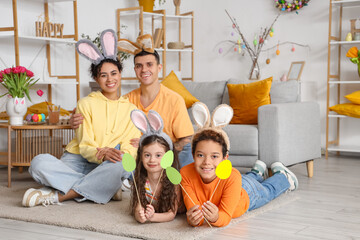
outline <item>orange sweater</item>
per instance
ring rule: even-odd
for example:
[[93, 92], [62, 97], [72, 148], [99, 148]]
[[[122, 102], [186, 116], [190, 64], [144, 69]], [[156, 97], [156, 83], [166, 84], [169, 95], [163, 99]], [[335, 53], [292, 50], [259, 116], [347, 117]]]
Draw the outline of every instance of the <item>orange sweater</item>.
[[[219, 217], [217, 221], [211, 224], [214, 226], [221, 227], [228, 225], [232, 218], [238, 217], [245, 213], [248, 210], [250, 201], [247, 193], [242, 187], [242, 180], [240, 172], [233, 167], [230, 177], [224, 180], [221, 180], [212, 198], [211, 202], [217, 206], [219, 210]], [[216, 186], [218, 184], [219, 178], [214, 179], [211, 183], [207, 184], [204, 183], [194, 167], [194, 163], [193, 163], [186, 166], [181, 169], [182, 181], [182, 185], [196, 205], [202, 206], [204, 202], [208, 201], [213, 193]], [[183, 191], [184, 202], [187, 209], [191, 209], [194, 205], [187, 194]], [[203, 224], [203, 219], [199, 225], [199, 226]]]

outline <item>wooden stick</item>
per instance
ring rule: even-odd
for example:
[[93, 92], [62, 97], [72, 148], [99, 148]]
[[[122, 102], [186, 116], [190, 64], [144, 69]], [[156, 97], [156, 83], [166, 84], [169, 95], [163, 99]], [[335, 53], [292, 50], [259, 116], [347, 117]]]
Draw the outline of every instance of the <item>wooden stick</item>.
[[221, 180], [220, 178], [211, 196], [209, 200], [211, 203], [211, 200], [219, 184]]
[[[196, 204], [195, 203], [191, 198], [187, 192], [183, 187], [181, 184], [182, 183], [179, 184], [184, 191], [190, 199], [195, 206]], [[212, 229], [212, 226], [206, 218], [204, 215], [204, 219], [208, 224]]]
[[155, 189], [155, 190], [151, 199], [150, 204], [151, 205], [156, 193], [157, 188], [162, 176], [164, 169], [162, 169], [161, 174], [158, 181], [156, 186]]
[[134, 175], [133, 171], [132, 173], [132, 176], [134, 180], [135, 187], [138, 199], [140, 206], [141, 204], [141, 203], [138, 191], [135, 178]]

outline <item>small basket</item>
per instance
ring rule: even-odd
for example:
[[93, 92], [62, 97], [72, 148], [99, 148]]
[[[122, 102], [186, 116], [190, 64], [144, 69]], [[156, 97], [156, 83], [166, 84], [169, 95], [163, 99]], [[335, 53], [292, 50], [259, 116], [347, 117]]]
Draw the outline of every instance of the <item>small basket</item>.
[[184, 49], [185, 45], [184, 42], [169, 42], [167, 46], [169, 50], [170, 49]]

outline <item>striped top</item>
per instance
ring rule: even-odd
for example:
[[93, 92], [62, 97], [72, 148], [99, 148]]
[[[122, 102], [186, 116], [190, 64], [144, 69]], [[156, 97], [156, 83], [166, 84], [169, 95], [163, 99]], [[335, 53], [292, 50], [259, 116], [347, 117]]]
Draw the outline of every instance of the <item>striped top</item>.
[[152, 197], [153, 198], [152, 202], [155, 203], [156, 203], [158, 199], [157, 198], [153, 196], [153, 193], [151, 189], [150, 182], [147, 180], [145, 184], [145, 195], [148, 202], [151, 202]]

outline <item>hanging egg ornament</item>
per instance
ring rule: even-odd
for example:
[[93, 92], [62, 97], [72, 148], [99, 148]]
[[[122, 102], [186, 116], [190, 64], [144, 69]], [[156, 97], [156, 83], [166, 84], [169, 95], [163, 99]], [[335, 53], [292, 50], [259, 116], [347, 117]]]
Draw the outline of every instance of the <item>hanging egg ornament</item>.
[[293, 45], [291, 51], [294, 52], [295, 51], [295, 47]]
[[219, 48], [219, 54], [222, 54], [223, 52], [223, 48]]
[[271, 32], [274, 32], [274, 30], [275, 29], [271, 28]]
[[259, 42], [260, 44], [264, 43], [264, 39], [261, 37], [260, 36]]
[[231, 26], [234, 28], [237, 26], [234, 24]]
[[272, 32], [270, 32], [269, 35], [271, 37], [273, 37], [274, 33]]
[[235, 53], [237, 50], [236, 46], [234, 49]]
[[258, 44], [256, 39], [255, 38], [253, 42], [254, 46], [258, 46], [256, 45]]
[[234, 32], [231, 32], [231, 36], [234, 36]]
[[279, 55], [280, 54], [280, 50], [278, 48], [276, 51], [276, 55]]
[[266, 60], [266, 64], [270, 64], [270, 59], [268, 57]]
[[242, 49], [245, 49], [246, 45], [245, 47], [245, 44], [242, 44], [241, 48], [242, 46]]

